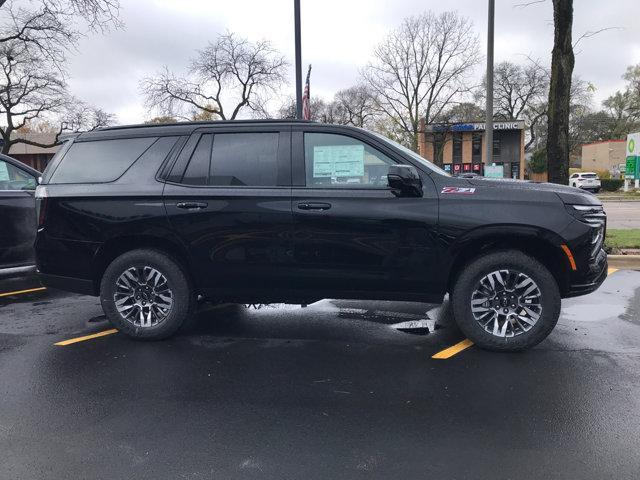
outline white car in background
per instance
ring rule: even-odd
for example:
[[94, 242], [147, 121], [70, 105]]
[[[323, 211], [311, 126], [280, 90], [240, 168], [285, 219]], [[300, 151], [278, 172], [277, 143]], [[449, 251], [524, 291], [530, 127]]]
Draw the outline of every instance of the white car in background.
[[593, 172], [581, 172], [572, 174], [569, 179], [569, 185], [575, 187], [595, 193], [598, 193], [601, 187], [601, 182], [597, 174]]

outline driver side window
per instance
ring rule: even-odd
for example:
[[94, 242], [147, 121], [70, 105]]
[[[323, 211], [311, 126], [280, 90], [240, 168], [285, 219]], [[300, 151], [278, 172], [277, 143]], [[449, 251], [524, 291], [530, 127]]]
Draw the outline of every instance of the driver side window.
[[356, 139], [345, 135], [318, 133], [304, 133], [304, 142], [306, 178], [306, 187], [315, 188], [388, 188], [387, 177], [389, 166], [396, 163], [383, 153]]
[[34, 190], [36, 187], [36, 179], [31, 175], [1, 159], [0, 162], [0, 190]]

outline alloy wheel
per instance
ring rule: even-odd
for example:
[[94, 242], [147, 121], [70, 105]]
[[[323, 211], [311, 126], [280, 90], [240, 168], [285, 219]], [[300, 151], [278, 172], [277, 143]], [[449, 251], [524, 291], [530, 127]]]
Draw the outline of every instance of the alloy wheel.
[[483, 277], [478, 283], [471, 297], [471, 310], [475, 320], [486, 332], [498, 337], [512, 337], [526, 333], [537, 323], [542, 313], [542, 294], [536, 282], [526, 274], [518, 271], [507, 269], [494, 271]]
[[114, 295], [114, 301], [117, 310], [124, 319], [136, 326], [146, 328], [155, 326], [162, 322], [170, 313], [173, 303], [173, 293], [165, 276], [158, 269], [148, 266], [136, 267], [127, 268], [116, 280], [116, 289]]

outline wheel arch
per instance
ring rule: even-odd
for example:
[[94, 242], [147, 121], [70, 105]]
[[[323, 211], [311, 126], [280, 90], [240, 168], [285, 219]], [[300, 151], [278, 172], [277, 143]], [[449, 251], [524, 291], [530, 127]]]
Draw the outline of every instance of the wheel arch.
[[447, 291], [451, 292], [457, 278], [466, 265], [475, 259], [490, 252], [505, 250], [517, 250], [533, 257], [547, 268], [556, 280], [562, 296], [568, 291], [570, 283], [570, 261], [561, 246], [564, 242], [560, 236], [548, 230], [532, 227], [510, 226], [496, 226], [476, 230], [468, 234], [451, 248], [451, 264], [447, 284]]
[[165, 254], [182, 266], [184, 271], [192, 285], [196, 285], [194, 277], [193, 279], [189, 257], [186, 249], [177, 239], [148, 235], [122, 235], [110, 239], [103, 244], [98, 250], [94, 256], [93, 262], [91, 270], [94, 292], [99, 296], [100, 284], [103, 275], [108, 265], [116, 258], [122, 254], [130, 251], [143, 248], [157, 250]]

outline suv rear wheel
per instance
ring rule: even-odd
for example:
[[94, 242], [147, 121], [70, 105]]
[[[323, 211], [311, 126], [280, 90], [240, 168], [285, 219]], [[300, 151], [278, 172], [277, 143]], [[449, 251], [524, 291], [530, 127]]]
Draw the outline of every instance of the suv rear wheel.
[[155, 340], [167, 338], [175, 333], [193, 313], [196, 303], [195, 295], [192, 293], [188, 279], [179, 264], [162, 252], [149, 249], [140, 249], [125, 253], [113, 260], [104, 273], [100, 288], [100, 296], [102, 307], [110, 322], [119, 330], [134, 338]]
[[561, 299], [557, 282], [545, 266], [531, 257], [519, 251], [509, 250], [489, 254], [474, 261], [466, 267], [455, 283], [452, 294], [452, 303], [455, 320], [462, 332], [479, 347], [491, 350], [506, 351], [514, 351], [523, 350], [534, 346], [547, 337], [556, 324], [560, 313]]

